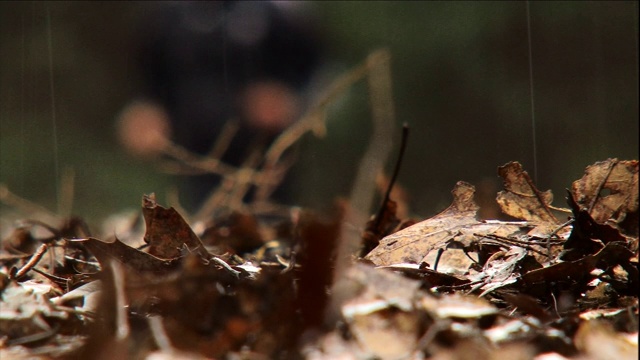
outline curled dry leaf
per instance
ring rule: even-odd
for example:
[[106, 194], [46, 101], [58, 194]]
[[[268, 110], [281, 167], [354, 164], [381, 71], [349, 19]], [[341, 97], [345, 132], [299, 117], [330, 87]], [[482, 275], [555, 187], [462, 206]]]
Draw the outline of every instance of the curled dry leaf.
[[504, 213], [519, 219], [556, 224], [560, 223], [552, 213], [550, 207], [553, 200], [553, 193], [549, 190], [542, 192], [537, 189], [530, 178], [527, 172], [523, 170], [522, 165], [517, 162], [510, 162], [498, 168], [498, 174], [503, 178], [505, 190], [498, 193], [496, 200]]
[[142, 211], [147, 229], [144, 239], [149, 245], [149, 254], [164, 259], [172, 259], [182, 256], [185, 245], [189, 252], [198, 254], [204, 259], [208, 259], [211, 257], [204, 247], [201, 241], [180, 214], [173, 208], [166, 209], [156, 203], [154, 194], [143, 196], [142, 207]]
[[477, 223], [476, 214], [478, 207], [473, 200], [473, 196], [475, 189], [472, 185], [464, 182], [458, 182], [452, 191], [454, 201], [447, 209], [433, 217], [397, 232], [382, 239], [379, 245], [368, 254], [364, 259], [372, 261], [375, 265], [382, 266], [403, 263], [410, 263], [419, 264], [432, 250], [444, 249], [453, 238], [458, 235], [460, 228]]
[[638, 189], [638, 160], [620, 161], [616, 158], [598, 162], [585, 168], [585, 175], [579, 180], [572, 183], [572, 193], [576, 202], [582, 207], [586, 209], [596, 222], [601, 224], [611, 219], [630, 235], [638, 236], [638, 206], [639, 202]]
[[565, 261], [569, 261], [578, 259], [586, 255], [592, 255], [602, 249], [603, 245], [612, 242], [626, 242], [631, 245], [629, 249], [633, 249], [633, 239], [629, 239], [630, 241], [620, 233], [619, 229], [609, 224], [597, 223], [589, 213], [586, 208], [581, 208], [579, 204], [574, 199], [573, 195], [569, 193], [567, 200], [574, 214], [572, 228], [570, 235], [564, 245], [565, 252], [561, 255], [561, 259]]
[[[433, 262], [433, 250], [444, 250], [448, 248], [466, 249], [464, 251], [473, 251], [477, 248], [478, 242], [490, 235], [496, 235], [504, 238], [516, 235], [523, 235], [536, 225], [528, 222], [478, 221], [477, 214], [478, 207], [475, 203], [473, 197], [475, 189], [472, 185], [464, 182], [458, 182], [452, 191], [454, 199], [452, 204], [444, 211], [431, 218], [418, 223], [383, 238], [378, 246], [364, 257], [378, 266], [386, 266], [405, 263], [418, 264], [429, 261]], [[443, 264], [441, 259], [440, 266], [448, 268], [448, 273], [465, 273], [469, 262], [460, 261], [462, 257], [467, 258], [461, 250], [448, 264]], [[457, 268], [461, 263], [464, 268]]]

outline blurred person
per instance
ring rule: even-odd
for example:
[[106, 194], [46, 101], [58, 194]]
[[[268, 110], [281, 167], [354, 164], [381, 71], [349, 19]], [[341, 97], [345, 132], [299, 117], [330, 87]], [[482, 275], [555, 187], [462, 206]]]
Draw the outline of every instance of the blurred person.
[[[153, 157], [162, 152], [169, 140], [195, 153], [203, 155], [209, 153], [226, 122], [232, 120], [239, 123], [238, 131], [220, 160], [229, 165], [239, 166], [255, 146], [267, 146], [280, 133], [299, 117], [307, 101], [311, 79], [320, 64], [321, 44], [314, 22], [303, 3], [263, 1], [238, 1], [190, 2], [155, 3], [142, 21], [140, 63], [144, 87], [140, 96], [125, 108], [119, 118], [118, 131], [121, 142], [132, 154], [144, 157]], [[190, 211], [197, 209], [220, 181], [219, 176], [210, 175], [182, 176], [178, 184], [180, 199], [183, 206]], [[290, 202], [285, 188], [276, 191], [276, 201]]]

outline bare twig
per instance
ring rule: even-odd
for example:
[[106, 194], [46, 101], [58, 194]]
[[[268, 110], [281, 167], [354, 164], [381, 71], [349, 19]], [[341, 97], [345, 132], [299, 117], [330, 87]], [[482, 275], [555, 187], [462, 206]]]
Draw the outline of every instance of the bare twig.
[[228, 198], [226, 205], [232, 209], [241, 209], [243, 206], [243, 200], [251, 188], [252, 183], [253, 184], [259, 183], [264, 172], [258, 173], [252, 170], [258, 167], [261, 160], [262, 147], [256, 147], [245, 160], [234, 178], [234, 187]]
[[281, 182], [288, 171], [296, 161], [296, 155], [280, 158], [277, 164], [271, 168], [264, 168], [263, 175], [271, 178], [260, 181], [257, 187], [253, 203], [266, 202]]
[[[176, 144], [168, 143], [163, 152], [175, 161], [170, 163], [165, 163], [164, 170], [171, 173], [188, 174], [216, 174], [222, 178], [222, 182], [211, 194], [194, 218], [201, 219], [210, 215], [216, 210], [224, 207], [234, 210], [254, 210], [253, 207], [245, 205], [242, 201], [253, 186], [256, 190], [254, 199], [263, 209], [268, 198], [282, 180], [291, 164], [283, 159], [283, 154], [306, 133], [312, 131], [321, 136], [325, 131], [325, 113], [328, 106], [344, 93], [347, 88], [368, 75], [374, 123], [381, 126], [391, 127], [393, 123], [393, 109], [390, 89], [389, 54], [383, 50], [373, 54], [361, 65], [340, 77], [332, 83], [328, 90], [310, 110], [298, 121], [285, 130], [271, 145], [264, 156], [257, 152], [240, 167], [231, 166], [220, 160], [237, 130], [237, 124], [232, 122], [221, 133], [208, 156], [197, 155]], [[371, 147], [361, 166], [361, 172], [374, 168], [380, 168], [388, 151], [387, 146], [378, 146], [384, 143], [378, 139]], [[375, 133], [374, 139], [387, 136], [390, 130]], [[367, 174], [369, 179], [374, 177]]]
[[228, 177], [223, 180], [222, 184], [215, 189], [194, 217], [195, 221], [199, 221], [204, 220], [212, 215], [216, 210], [227, 209], [238, 211], [244, 210], [246, 206], [243, 204], [243, 200], [247, 193], [251, 188], [251, 186], [261, 181], [258, 177], [262, 174], [255, 171], [261, 159], [261, 153], [260, 149], [256, 149], [235, 172], [233, 176]]
[[279, 136], [270, 147], [265, 156], [265, 168], [268, 169], [278, 163], [283, 153], [303, 135], [308, 132], [312, 131], [319, 135], [323, 135], [326, 131], [325, 126], [325, 118], [327, 107], [337, 99], [351, 86], [362, 79], [370, 73], [372, 69], [380, 65], [380, 63], [386, 61], [382, 58], [389, 55], [382, 55], [380, 51], [370, 55], [366, 62], [362, 64], [341, 76], [333, 82], [328, 89], [300, 120], [295, 123]]
[[171, 352], [174, 350], [170, 340], [166, 332], [160, 316], [150, 316], [147, 320], [154, 340], [156, 344], [161, 351], [167, 352]]
[[13, 279], [18, 279], [25, 275], [29, 271], [35, 266], [37, 265], [39, 261], [40, 261], [47, 251], [49, 245], [45, 243], [45, 244], [40, 245], [36, 251], [29, 260], [22, 268], [17, 271], [13, 277]]
[[350, 206], [346, 211], [346, 216], [342, 225], [339, 238], [334, 276], [333, 292], [325, 314], [325, 322], [330, 325], [337, 320], [341, 305], [340, 301], [341, 295], [336, 292], [347, 267], [351, 264], [351, 258], [358, 250], [360, 244], [359, 233], [353, 232], [349, 224], [366, 224], [366, 215], [371, 209], [375, 192], [375, 176], [382, 168], [391, 150], [391, 135], [395, 121], [391, 86], [390, 55], [388, 50], [379, 50], [370, 55], [366, 61], [365, 68], [370, 70], [368, 77], [373, 119], [373, 132], [370, 144], [361, 161], [350, 198]]
[[[566, 241], [561, 239], [552, 240], [551, 238], [545, 239], [541, 242], [537, 242], [530, 240], [522, 240], [491, 234], [473, 234], [484, 239], [479, 240], [481, 244], [492, 244], [505, 247], [514, 246], [523, 248], [544, 256], [550, 257], [550, 247], [553, 245], [560, 246]], [[535, 245], [543, 248], [547, 247], [547, 254], [532, 247]]]
[[46, 222], [53, 223], [58, 222], [62, 219], [58, 215], [42, 206], [29, 201], [16, 195], [9, 190], [6, 184], [0, 183], [0, 202], [14, 208], [22, 213], [31, 215], [36, 214], [42, 214]]
[[67, 217], [72, 213], [75, 187], [75, 170], [71, 167], [68, 166], [63, 169], [61, 182], [60, 183], [60, 202], [58, 205], [58, 214]]
[[226, 151], [234, 137], [239, 129], [239, 124], [237, 120], [230, 120], [225, 122], [224, 126], [218, 137], [217, 137], [211, 150], [208, 155], [208, 157], [213, 158], [220, 159]]
[[[391, 150], [391, 135], [393, 131], [394, 122], [393, 107], [391, 93], [390, 63], [390, 53], [386, 50], [380, 50], [370, 55], [366, 61], [367, 67], [371, 69], [369, 76], [369, 86], [373, 111], [373, 122], [374, 128], [370, 144], [361, 161], [350, 198], [351, 210], [347, 211], [346, 224], [364, 224], [372, 205], [375, 192], [375, 184], [373, 180], [377, 174], [382, 168]], [[346, 225], [341, 230], [338, 252], [338, 261], [335, 272], [338, 276], [349, 263], [347, 259], [356, 252], [359, 245], [359, 237]]]
[[235, 270], [223, 260], [215, 256], [210, 259], [219, 265], [220, 265], [237, 278], [239, 278], [241, 273], [240, 271]]
[[130, 327], [128, 321], [128, 315], [125, 288], [125, 274], [121, 264], [116, 260], [112, 260], [110, 264], [113, 274], [116, 304], [116, 340], [121, 341], [127, 339], [130, 333]]
[[[163, 167], [166, 171], [177, 174], [203, 174], [210, 173], [219, 175], [223, 177], [231, 177], [237, 169], [233, 166], [226, 164], [218, 159], [193, 153], [182, 147], [174, 143], [169, 143], [163, 150], [166, 155], [178, 161], [177, 166], [172, 167], [168, 166]], [[189, 171], [185, 170], [186, 167]]]

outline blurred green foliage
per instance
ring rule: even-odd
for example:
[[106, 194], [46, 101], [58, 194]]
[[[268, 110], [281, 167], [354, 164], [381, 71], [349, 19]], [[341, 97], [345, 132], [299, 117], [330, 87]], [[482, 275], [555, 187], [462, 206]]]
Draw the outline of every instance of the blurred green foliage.
[[[370, 52], [380, 47], [391, 48], [395, 104], [398, 129], [392, 140], [397, 145], [401, 122], [410, 123], [411, 139], [399, 181], [409, 192], [412, 210], [423, 217], [442, 209], [450, 201], [449, 192], [457, 180], [498, 185], [496, 167], [514, 159], [522, 163], [543, 190], [551, 188], [559, 199], [572, 181], [582, 176], [584, 166], [611, 157], [638, 159], [638, 2], [531, 2], [530, 9], [532, 55], [529, 59], [526, 2], [356, 2], [344, 2], [319, 2], [309, 4], [320, 20], [327, 45], [327, 56], [337, 73], [363, 61]], [[171, 181], [152, 164], [128, 157], [119, 149], [114, 132], [114, 118], [135, 94], [139, 79], [135, 62], [135, 22], [144, 16], [148, 2], [0, 2], [0, 181], [20, 195], [55, 210], [57, 178], [65, 167], [72, 167], [76, 172], [74, 213], [95, 220], [127, 207], [138, 207], [142, 193], [158, 192], [162, 203]], [[300, 180], [295, 190], [303, 206], [326, 207], [336, 195], [346, 196], [369, 135], [370, 110], [365, 84], [356, 85], [329, 113], [326, 139], [305, 138], [299, 165], [294, 171]], [[532, 125], [529, 61], [533, 64], [533, 90], [535, 102], [535, 131]], [[52, 68], [49, 63], [47, 11], [51, 16]], [[49, 78], [51, 70], [54, 78], [55, 126], [53, 119]], [[537, 164], [534, 163], [534, 133]]]

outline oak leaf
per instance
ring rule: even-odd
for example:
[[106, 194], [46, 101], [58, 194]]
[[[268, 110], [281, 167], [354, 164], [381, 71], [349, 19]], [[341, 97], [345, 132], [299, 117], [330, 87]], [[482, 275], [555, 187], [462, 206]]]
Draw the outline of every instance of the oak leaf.
[[638, 160], [620, 161], [616, 158], [598, 162], [585, 168], [585, 175], [579, 180], [572, 183], [572, 194], [577, 204], [586, 209], [596, 222], [602, 224], [611, 219], [617, 224], [622, 224], [621, 228], [631, 235], [638, 236], [638, 207], [639, 203], [638, 176]]
[[551, 211], [550, 207], [553, 200], [553, 193], [549, 190], [542, 192], [537, 189], [530, 178], [527, 172], [523, 170], [522, 165], [517, 162], [510, 162], [498, 168], [498, 174], [503, 178], [505, 190], [498, 193], [496, 200], [502, 211], [506, 214], [522, 220], [533, 221], [555, 224], [560, 223]]
[[211, 256], [206, 250], [200, 240], [180, 214], [173, 208], [164, 208], [156, 203], [154, 194], [143, 196], [142, 211], [146, 226], [146, 232], [144, 238], [145, 242], [149, 244], [148, 253], [154, 256], [165, 259], [173, 259], [185, 255], [182, 250], [187, 250], [192, 253], [197, 253], [203, 259], [208, 260]]
[[[471, 251], [477, 247], [478, 242], [488, 234], [507, 237], [517, 234], [524, 234], [536, 225], [528, 222], [481, 221], [477, 219], [477, 213], [478, 207], [473, 199], [475, 189], [473, 185], [460, 181], [456, 185], [452, 191], [454, 199], [452, 204], [445, 210], [431, 218], [418, 223], [383, 238], [378, 246], [365, 256], [365, 260], [369, 260], [378, 266], [386, 266], [405, 263], [414, 264], [420, 264], [427, 261], [427, 256], [435, 250], [444, 250], [448, 248], [459, 248]], [[460, 256], [465, 257], [464, 253], [460, 250]], [[463, 272], [467, 269], [457, 269]]]

